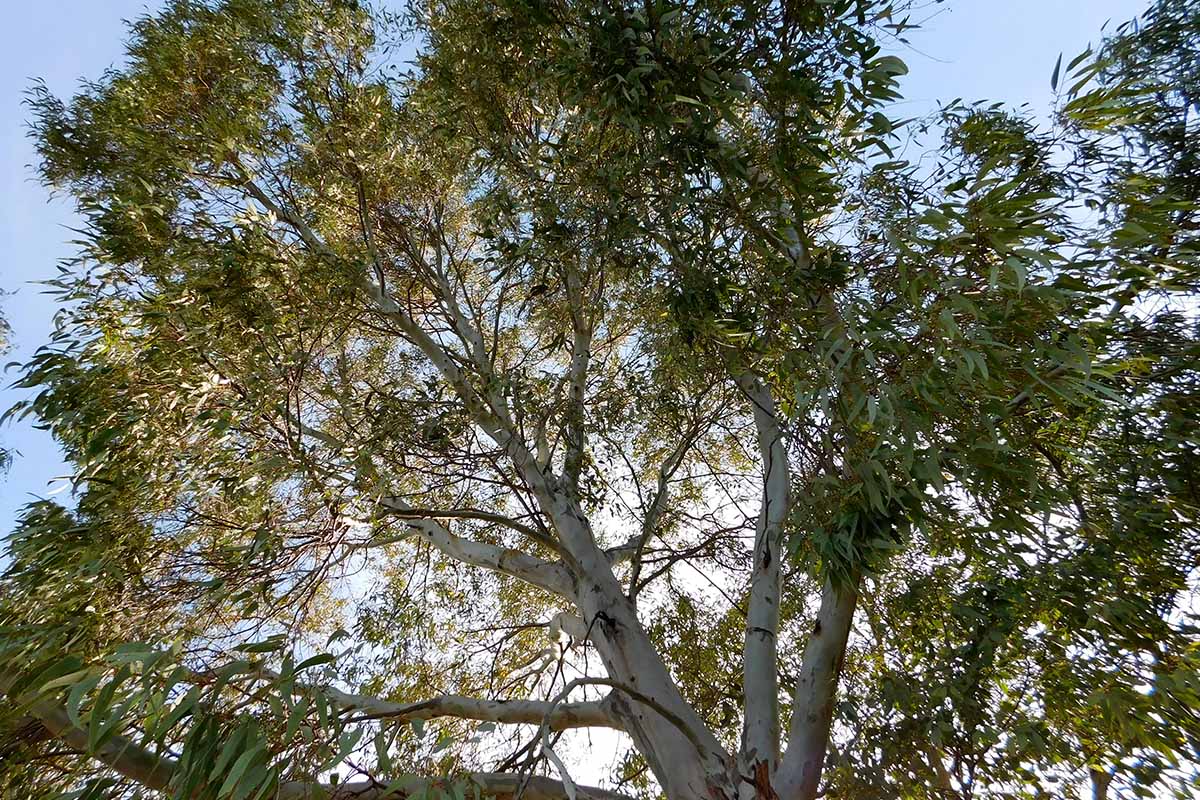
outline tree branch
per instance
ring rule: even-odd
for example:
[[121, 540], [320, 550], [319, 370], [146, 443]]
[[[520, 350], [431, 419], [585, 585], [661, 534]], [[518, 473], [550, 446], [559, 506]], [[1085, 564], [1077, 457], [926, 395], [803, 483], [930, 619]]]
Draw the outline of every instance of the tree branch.
[[248, 172], [236, 157], [231, 157], [231, 161], [241, 175], [240, 184], [249, 195], [277, 218], [287, 224], [311, 250], [323, 255], [334, 255], [330, 247], [297, 215], [279, 204], [250, 178]]
[[704, 741], [706, 730], [697, 730], [686, 721], [649, 696], [625, 684], [611, 679], [583, 677], [573, 679], [566, 684], [556, 697], [546, 704], [547, 708], [546, 715], [541, 721], [544, 727], [548, 725], [554, 712], [576, 688], [589, 685], [597, 685], [606, 686], [626, 695], [632, 699], [647, 706], [665, 718], [683, 734], [703, 757], [719, 757], [720, 753], [712, 752], [709, 745]]
[[[542, 531], [501, 514], [470, 508], [438, 509], [418, 508], [405, 506], [406, 510], [390, 507], [386, 509], [389, 514], [402, 519], [471, 519], [499, 524], [519, 532], [558, 553], [559, 545]], [[400, 498], [390, 497], [385, 499], [396, 501]]]
[[1113, 778], [1113, 772], [1107, 771], [1094, 767], [1089, 767], [1089, 776], [1091, 787], [1091, 796], [1092, 800], [1106, 800], [1108, 794], [1108, 790]]
[[[433, 779], [415, 777], [397, 780], [391, 785], [370, 781], [357, 781], [331, 786], [294, 782], [284, 783], [279, 790], [276, 800], [396, 800], [416, 796], [430, 796], [425, 792], [432, 788], [453, 786], [455, 780], [451, 778]], [[504, 773], [471, 773], [458, 778], [479, 786], [483, 796], [503, 800], [564, 800], [569, 796], [562, 782], [546, 777]], [[599, 788], [575, 785], [576, 800], [633, 800], [630, 796]]]
[[[463, 538], [450, 533], [444, 526], [431, 519], [405, 517], [406, 524], [420, 537], [448, 556], [468, 564], [509, 575], [531, 584], [568, 598], [572, 597], [572, 582], [570, 574], [562, 565], [540, 559], [517, 550]], [[388, 511], [397, 510], [401, 516], [412, 515], [413, 510], [392, 497], [380, 498], [379, 504]]]
[[[150, 789], [166, 792], [178, 764], [173, 760], [156, 754], [121, 735], [114, 735], [101, 744], [96, 751], [87, 754], [122, 776]], [[89, 736], [86, 730], [75, 726], [70, 720], [64, 708], [46, 700], [34, 700], [28, 704], [29, 713], [38, 720], [49, 733], [77, 750], [88, 752]]]
[[669, 495], [670, 481], [681, 465], [687, 452], [700, 436], [702, 425], [698, 422], [685, 434], [660, 468], [655, 493], [643, 521], [642, 532], [625, 544], [608, 552], [613, 563], [628, 558], [632, 563], [629, 594], [631, 598], [635, 598], [639, 591], [639, 581], [645, 548], [657, 529], [658, 521], [665, 509]]
[[337, 692], [329, 694], [340, 706], [365, 712], [350, 719], [355, 722], [375, 719], [400, 721], [425, 720], [446, 716], [464, 719], [511, 724], [547, 724], [551, 730], [556, 731], [572, 728], [601, 727], [620, 729], [621, 725], [608, 711], [604, 702], [583, 702], [559, 704], [555, 706], [548, 702], [529, 700], [489, 700], [453, 695], [445, 695], [418, 702], [403, 704], [393, 703], [373, 698]]
[[[397, 323], [406, 336], [432, 363], [459, 395], [474, 419], [515, 460], [523, 472], [536, 465], [536, 460], [516, 434], [505, 406], [493, 391], [478, 392], [447, 351], [387, 294], [386, 287], [364, 275], [361, 286], [378, 310]], [[295, 213], [278, 203], [254, 182], [236, 157], [231, 157], [231, 162], [240, 173], [238, 183], [250, 196], [287, 225], [315, 252], [329, 257], [334, 254], [331, 248]], [[471, 327], [452, 296], [447, 296], [448, 286], [440, 285], [436, 288], [450, 311], [455, 330], [468, 342], [472, 361], [487, 385], [494, 383], [490, 367], [480, 349], [482, 342], [480, 334]]]
[[[559, 538], [566, 567], [539, 560], [523, 553], [454, 537], [443, 527], [429, 520], [408, 522], [415, 532], [454, 559], [509, 574], [572, 599], [590, 625], [598, 621], [592, 638], [611, 677], [638, 685], [645, 696], [686, 723], [705, 745], [701, 753], [668, 718], [642, 703], [613, 709], [642, 752], [652, 758], [655, 774], [667, 781], [666, 791], [675, 796], [711, 794], [716, 785], [728, 796], [736, 794], [737, 775], [723, 756], [720, 744], [692, 706], [683, 697], [655, 645], [647, 635], [596, 539], [578, 499], [536, 458], [515, 427], [507, 402], [501, 394], [502, 382], [485, 359], [467, 357], [476, 373], [474, 381], [440, 342], [367, 275], [362, 276], [362, 288], [380, 313], [393, 322], [407, 339], [426, 356], [459, 397], [472, 419], [508, 455]], [[298, 217], [278, 213], [306, 242], [320, 252], [323, 244]]]
[[[477, 784], [484, 794], [502, 800], [515, 800], [519, 796], [527, 800], [565, 800], [569, 795], [562, 783], [549, 778], [500, 773], [474, 773], [447, 778], [405, 777], [386, 785], [379, 781], [359, 782], [331, 785], [294, 781], [281, 784], [275, 796], [278, 800], [398, 800], [418, 794], [429, 788], [453, 785], [458, 779]], [[88, 755], [123, 776], [147, 788], [167, 794], [180, 763], [169, 757], [159, 756], [131, 739], [116, 734]], [[23, 700], [30, 714], [37, 719], [49, 733], [76, 749], [87, 752], [89, 737], [87, 729], [73, 724], [62, 706], [48, 700], [27, 698]], [[577, 800], [632, 800], [628, 796], [595, 787], [575, 786]], [[13, 677], [0, 672], [0, 690], [6, 690]]]
[[[458, 695], [443, 695], [412, 703], [396, 703], [372, 696], [345, 692], [332, 686], [312, 684], [294, 684], [295, 694], [307, 692], [321, 695], [343, 712], [362, 712], [348, 718], [349, 723], [376, 719], [397, 721], [424, 720], [446, 717], [511, 724], [542, 724], [549, 716], [551, 729], [557, 731], [571, 728], [600, 727], [620, 729], [620, 723], [609, 711], [606, 701], [569, 703], [553, 708], [551, 703], [531, 700], [498, 700], [475, 698]], [[218, 672], [207, 671], [202, 673], [190, 673], [190, 679], [200, 684], [212, 683], [217, 678]], [[253, 673], [260, 679], [270, 682], [277, 682], [281, 675], [271, 670], [260, 668]]]
[[578, 497], [578, 486], [586, 450], [585, 403], [587, 378], [592, 338], [592, 327], [584, 317], [585, 304], [578, 271], [567, 265], [565, 280], [573, 333], [571, 357], [568, 372], [568, 407], [566, 415], [566, 435], [567, 441], [563, 473], [565, 485], [572, 497]]

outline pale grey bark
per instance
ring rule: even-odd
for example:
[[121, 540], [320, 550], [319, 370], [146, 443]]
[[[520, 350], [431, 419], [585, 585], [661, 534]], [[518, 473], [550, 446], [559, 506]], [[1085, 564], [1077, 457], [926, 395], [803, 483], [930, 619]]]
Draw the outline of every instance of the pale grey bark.
[[566, 414], [566, 448], [563, 467], [563, 480], [564, 488], [572, 498], [579, 498], [579, 479], [582, 471], [586, 449], [585, 406], [588, 373], [591, 357], [592, 325], [585, 317], [584, 287], [577, 270], [567, 266], [564, 284], [567, 290], [572, 328], [572, 348], [568, 372], [568, 408]]
[[[385, 787], [361, 781], [352, 781], [335, 787], [302, 783], [285, 783], [280, 788], [276, 800], [392, 800], [421, 795], [422, 791], [432, 787], [450, 785], [450, 779], [432, 779], [421, 777], [398, 780], [398, 787], [389, 792]], [[568, 795], [562, 782], [547, 777], [502, 773], [473, 773], [463, 778], [480, 787], [483, 796], [504, 800], [564, 800]], [[574, 785], [575, 800], [631, 800], [627, 795], [594, 787]]]
[[[611, 678], [634, 687], [683, 720], [718, 754], [723, 750], [693, 708], [683, 698], [612, 571], [610, 561], [599, 548], [581, 509], [562, 484], [545, 469], [516, 433], [503, 398], [478, 392], [453, 359], [427, 334], [386, 297], [379, 296], [378, 303], [430, 359], [455, 390], [474, 419], [509, 456], [558, 534], [573, 581], [575, 603], [593, 632], [591, 637]], [[727, 765], [715, 757], [703, 758], [675, 725], [641, 703], [614, 703], [614, 712], [663, 783], [669, 797], [680, 799], [707, 795], [714, 780], [719, 780], [730, 797], [736, 790]], [[490, 364], [474, 363], [484, 386], [492, 385]]]
[[[575, 562], [576, 602], [591, 631], [591, 637], [611, 679], [634, 688], [676, 718], [670, 720], [642, 702], [614, 695], [612, 711], [650, 764], [669, 798], [683, 800], [690, 797], [736, 797], [737, 783], [724, 750], [692, 706], [684, 700], [661, 657], [638, 620], [635, 609], [612, 572], [607, 556], [596, 544], [585, 521], [560, 496], [550, 511]], [[696, 743], [701, 742], [705, 752], [699, 752]]]
[[510, 528], [541, 544], [556, 550], [558, 545], [551, 540], [540, 530], [501, 514], [473, 508], [448, 508], [444, 509], [414, 508], [403, 502], [401, 497], [388, 497], [380, 499], [387, 502], [386, 508], [390, 514], [399, 518], [414, 519], [465, 519], [492, 523]]
[[[122, 776], [152, 790], [166, 791], [177, 765], [173, 760], [158, 755], [138, 745], [124, 736], [114, 735], [101, 744], [90, 756]], [[63, 708], [47, 701], [32, 701], [28, 711], [54, 736], [77, 750], [88, 752], [89, 737], [87, 731], [74, 725]]]
[[854, 586], [840, 585], [827, 581], [823, 589], [821, 603], [811, 636], [805, 649], [800, 669], [797, 676], [788, 742], [774, 785], [781, 800], [811, 800], [817, 796], [828, 745], [837, 686], [857, 599], [857, 578]]
[[[599, 547], [589, 524], [569, 486], [548, 472], [514, 430], [506, 403], [489, 388], [480, 393], [434, 340], [384, 296], [377, 301], [437, 367], [481, 427], [507, 453], [560, 539], [567, 568], [573, 577], [575, 602], [592, 633], [591, 637], [611, 678], [634, 688], [677, 717], [694, 733], [686, 737], [675, 723], [640, 702], [614, 703], [613, 712], [650, 762], [668, 797], [675, 799], [711, 796], [716, 791], [735, 796], [737, 782], [718, 742], [689, 703], [684, 700], [667, 667], [638, 620], [634, 606], [626, 596], [612, 570], [609, 559]], [[495, 386], [490, 364], [477, 358], [472, 364], [485, 388]], [[702, 741], [709, 754], [699, 754], [691, 739]]]
[[[398, 703], [373, 696], [346, 692], [328, 685], [291, 682], [294, 694], [321, 695], [342, 712], [360, 712], [349, 718], [354, 721], [373, 719], [401, 722], [449, 717], [506, 724], [546, 725], [553, 731], [585, 727], [620, 728], [620, 722], [609, 712], [610, 703], [605, 701], [564, 703], [518, 699], [486, 699], [452, 694], [440, 695], [414, 702]], [[188, 680], [198, 684], [210, 684], [219, 679], [219, 669], [200, 673], [187, 673]], [[278, 682], [281, 676], [272, 670], [258, 668], [253, 674], [267, 682]]]
[[338, 702], [345, 708], [363, 712], [352, 719], [384, 719], [398, 721], [427, 720], [445, 716], [480, 721], [540, 725], [544, 724], [553, 731], [585, 727], [601, 727], [620, 728], [620, 723], [608, 710], [604, 702], [584, 702], [552, 704], [544, 701], [524, 700], [490, 700], [453, 695], [444, 695], [413, 703], [393, 703], [375, 698], [339, 693]]

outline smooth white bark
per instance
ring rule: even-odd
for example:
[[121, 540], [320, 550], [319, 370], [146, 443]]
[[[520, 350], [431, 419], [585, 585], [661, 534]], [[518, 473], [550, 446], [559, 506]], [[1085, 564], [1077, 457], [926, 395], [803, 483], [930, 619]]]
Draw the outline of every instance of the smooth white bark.
[[[366, 277], [362, 287], [376, 309], [398, 327], [408, 341], [418, 348], [451, 386], [476, 424], [508, 455], [558, 536], [572, 596], [611, 679], [632, 687], [676, 719], [669, 720], [646, 703], [615, 695], [611, 711], [631, 736], [671, 800], [736, 798], [739, 780], [734, 763], [693, 708], [683, 698], [668, 669], [640, 623], [634, 607], [614, 575], [608, 556], [599, 548], [573, 490], [572, 475], [555, 476], [519, 436], [505, 398], [495, 389], [500, 383], [481, 345], [482, 337], [465, 315], [453, 312], [458, 306], [448, 287], [435, 283], [429, 286], [450, 311], [455, 332], [469, 346], [455, 358], [378, 284]], [[438, 523], [415, 521], [416, 531], [448, 555], [474, 565], [496, 570], [561, 593], [560, 567], [524, 554], [454, 537]], [[322, 241], [298, 217], [275, 204], [251, 183], [246, 184], [251, 194], [284, 221], [316, 252], [329, 252]], [[577, 394], [586, 384], [586, 348], [577, 328], [571, 375]], [[681, 732], [680, 723], [690, 731], [690, 736]], [[459, 364], [468, 363], [473, 376]]]
[[774, 782], [780, 800], [811, 800], [817, 796], [827, 751], [837, 686], [857, 599], [857, 586], [839, 586], [827, 581], [822, 592], [822, 599], [813, 631], [805, 649], [800, 670], [797, 677], [788, 744]]
[[758, 762], [766, 762], [768, 775], [773, 772], [779, 761], [779, 721], [777, 644], [780, 592], [783, 526], [790, 508], [790, 479], [785, 442], [770, 390], [761, 380], [748, 373], [738, 377], [737, 383], [751, 404], [758, 438], [763, 474], [763, 492], [756, 527], [743, 654], [745, 713], [740, 756], [744, 771], [754, 775]]

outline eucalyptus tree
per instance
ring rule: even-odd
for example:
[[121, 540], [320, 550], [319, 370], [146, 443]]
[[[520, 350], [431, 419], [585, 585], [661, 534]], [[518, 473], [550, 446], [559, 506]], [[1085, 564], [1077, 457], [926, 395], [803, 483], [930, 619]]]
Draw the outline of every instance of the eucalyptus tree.
[[75, 508], [35, 502], [11, 536], [0, 611], [3, 774], [10, 797], [348, 798], [453, 796], [738, 798], [1043, 796], [1052, 783], [1187, 792], [1200, 738], [1197, 625], [1197, 356], [1196, 3], [1166, 0], [1097, 49], [1053, 70], [1060, 112], [1049, 127], [995, 106], [950, 104], [930, 124], [889, 117], [906, 67], [891, 51], [911, 24], [901, 3], [872, 0], [576, 4], [554, 0], [438, 0], [389, 11], [342, 0], [177, 0], [132, 25], [127, 61], [64, 102], [40, 87], [30, 94], [43, 180], [75, 201], [86, 222], [78, 255], [53, 283], [64, 299], [56, 339], [33, 358], [20, 381], [38, 393], [16, 410], [48, 425], [75, 465]]

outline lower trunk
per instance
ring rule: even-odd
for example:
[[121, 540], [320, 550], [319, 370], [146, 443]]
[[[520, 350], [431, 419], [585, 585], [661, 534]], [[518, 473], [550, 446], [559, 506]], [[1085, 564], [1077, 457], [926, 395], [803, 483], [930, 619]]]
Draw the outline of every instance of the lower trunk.
[[817, 795], [828, 746], [837, 685], [857, 599], [859, 578], [855, 577], [852, 586], [837, 586], [828, 581], [824, 586], [821, 603], [812, 635], [806, 647], [796, 685], [789, 737], [789, 745], [773, 785], [781, 800], [813, 800]]
[[635, 609], [612, 572], [606, 556], [596, 545], [585, 525], [568, 512], [559, 517], [567, 525], [577, 525], [585, 529], [570, 531], [579, 576], [575, 585], [576, 603], [610, 678], [651, 699], [659, 710], [616, 689], [611, 708], [646, 760], [669, 800], [735, 800], [739, 782], [732, 760], [690, 704], [682, 696], [663, 661], [639, 621]]
[[591, 637], [611, 678], [651, 698], [675, 718], [670, 719], [639, 700], [614, 691], [610, 709], [620, 721], [649, 765], [670, 800], [696, 800], [700, 798], [731, 800], [736, 797], [736, 779], [721, 747], [680, 694], [661, 666], [648, 638], [637, 624], [633, 607], [623, 595], [613, 598], [596, 586], [580, 585], [579, 607], [587, 620], [596, 620]]

